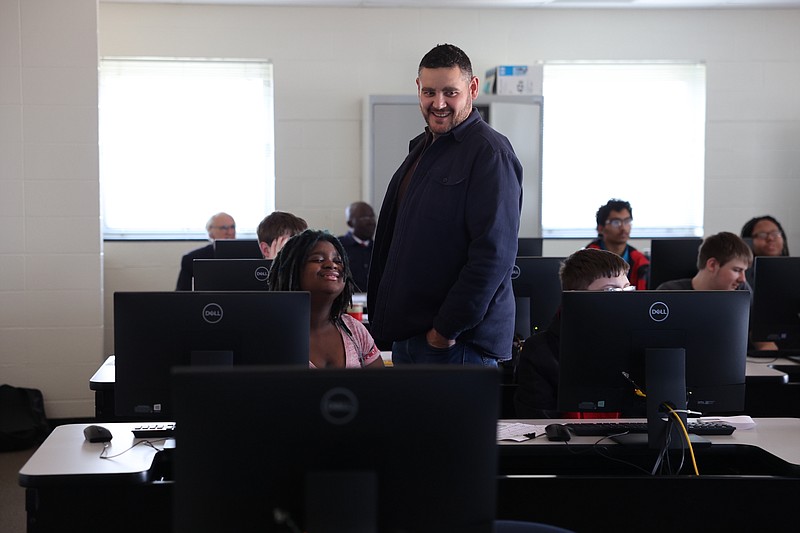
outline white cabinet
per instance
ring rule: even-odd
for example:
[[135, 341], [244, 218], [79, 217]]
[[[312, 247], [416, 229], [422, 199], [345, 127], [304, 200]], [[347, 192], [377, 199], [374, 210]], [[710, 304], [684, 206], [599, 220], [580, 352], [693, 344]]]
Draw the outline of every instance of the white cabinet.
[[[365, 103], [363, 133], [364, 161], [363, 180], [363, 196], [378, 212], [391, 177], [408, 153], [409, 141], [423, 131], [425, 124], [416, 95], [402, 95], [390, 96], [372, 95]], [[523, 167], [523, 204], [520, 237], [541, 237], [541, 182], [542, 108], [543, 100], [541, 96], [501, 96], [481, 94], [474, 104], [494, 128], [509, 138]]]

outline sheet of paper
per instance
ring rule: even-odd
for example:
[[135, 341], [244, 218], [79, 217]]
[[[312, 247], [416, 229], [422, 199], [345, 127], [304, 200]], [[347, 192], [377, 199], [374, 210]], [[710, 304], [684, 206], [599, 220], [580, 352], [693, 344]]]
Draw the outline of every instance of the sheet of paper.
[[538, 425], [513, 422], [498, 422], [497, 440], [511, 440], [521, 442], [545, 433], [545, 425]]
[[750, 416], [744, 415], [739, 415], [737, 416], [726, 416], [716, 417], [710, 416], [697, 418], [701, 422], [721, 422], [729, 424], [738, 429], [753, 429], [756, 425], [755, 421]]

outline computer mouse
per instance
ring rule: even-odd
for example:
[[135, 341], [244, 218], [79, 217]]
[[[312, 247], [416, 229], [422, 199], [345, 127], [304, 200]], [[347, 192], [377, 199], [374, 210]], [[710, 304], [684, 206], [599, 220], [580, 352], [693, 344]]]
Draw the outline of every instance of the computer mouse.
[[545, 431], [548, 440], [553, 441], [568, 441], [571, 439], [571, 435], [568, 429], [565, 425], [553, 423], [546, 426]]
[[102, 426], [96, 425], [91, 425], [84, 428], [84, 433], [85, 439], [92, 443], [103, 442], [107, 442], [111, 440], [113, 436], [109, 429]]

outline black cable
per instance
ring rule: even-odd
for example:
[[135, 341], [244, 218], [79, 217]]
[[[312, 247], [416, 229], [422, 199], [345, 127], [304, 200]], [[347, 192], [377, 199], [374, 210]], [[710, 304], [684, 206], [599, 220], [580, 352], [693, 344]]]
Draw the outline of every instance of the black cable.
[[163, 439], [145, 440], [141, 440], [134, 443], [133, 445], [119, 453], [109, 456], [105, 455], [109, 447], [109, 442], [105, 443], [104, 447], [100, 454], [99, 458], [104, 459], [110, 459], [118, 457], [128, 452], [134, 448], [140, 445], [145, 445], [157, 451], [158, 452], [163, 451], [163, 448], [159, 448], [155, 446], [155, 443], [162, 443], [169, 439], [167, 438], [161, 438]]

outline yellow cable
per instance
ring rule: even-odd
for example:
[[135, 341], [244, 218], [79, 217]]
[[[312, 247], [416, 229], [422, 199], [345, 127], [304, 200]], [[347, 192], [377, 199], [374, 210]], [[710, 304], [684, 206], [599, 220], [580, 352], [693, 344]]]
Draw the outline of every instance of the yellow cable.
[[687, 446], [689, 450], [695, 474], [695, 475], [699, 476], [699, 473], [693, 449], [687, 429], [678, 413], [667, 405], [664, 404], [668, 411], [677, 421], [684, 435]]

